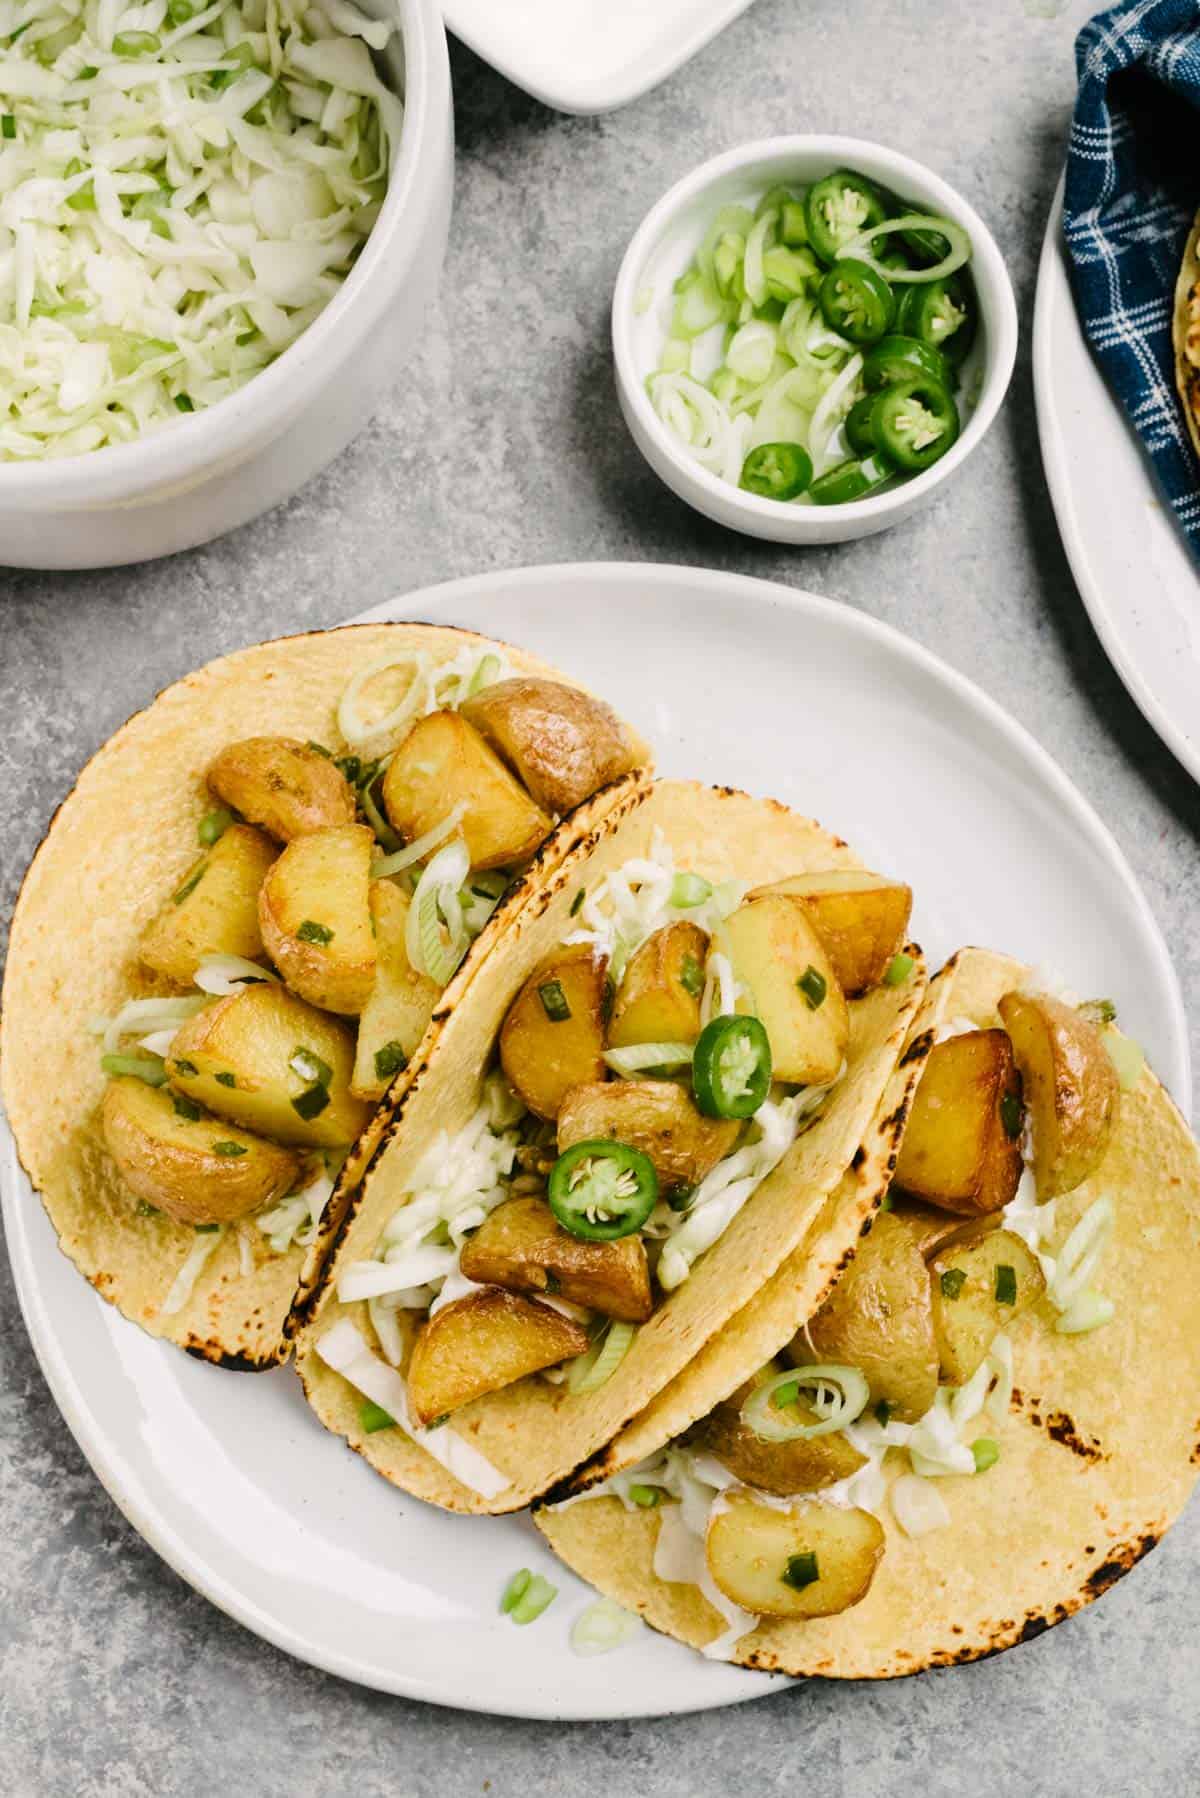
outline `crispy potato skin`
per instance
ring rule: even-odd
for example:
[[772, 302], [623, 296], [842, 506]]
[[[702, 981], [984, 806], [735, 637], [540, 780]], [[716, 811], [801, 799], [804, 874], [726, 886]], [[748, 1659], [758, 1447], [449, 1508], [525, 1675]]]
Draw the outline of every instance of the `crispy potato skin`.
[[603, 786], [639, 765], [639, 747], [610, 706], [578, 689], [541, 677], [520, 676], [492, 684], [464, 703], [459, 711], [518, 777], [537, 804], [550, 814], [565, 814]]
[[[609, 1030], [609, 1042], [612, 1047], [667, 1041], [693, 1042], [700, 1034], [700, 1003], [703, 987], [703, 972], [709, 945], [707, 933], [688, 921], [679, 921], [652, 934], [629, 960], [615, 1000]], [[694, 986], [699, 980], [700, 992], [692, 992], [684, 982], [690, 977]]]
[[646, 1251], [640, 1237], [631, 1236], [608, 1242], [583, 1241], [561, 1229], [547, 1203], [535, 1196], [521, 1196], [499, 1205], [463, 1246], [460, 1263], [462, 1273], [472, 1281], [534, 1296], [550, 1293], [618, 1320], [640, 1323], [650, 1318], [653, 1308]]
[[[865, 1458], [839, 1433], [807, 1440], [774, 1442], [762, 1439], [741, 1420], [741, 1409], [754, 1384], [749, 1383], [717, 1408], [690, 1433], [689, 1444], [711, 1454], [746, 1485], [780, 1497], [816, 1491], [847, 1478], [865, 1464]], [[795, 1410], [816, 1422], [816, 1416], [801, 1402]]]
[[779, 892], [801, 899], [809, 919], [824, 944], [839, 983], [847, 997], [857, 997], [879, 984], [896, 954], [903, 948], [911, 915], [912, 891], [907, 885], [864, 870], [840, 869], [791, 877], [750, 893], [750, 899]]
[[831, 1363], [857, 1367], [869, 1382], [872, 1405], [886, 1400], [898, 1421], [914, 1421], [928, 1410], [937, 1394], [938, 1358], [932, 1311], [930, 1278], [924, 1257], [907, 1228], [887, 1212], [880, 1212], [828, 1299], [792, 1342], [789, 1354], [796, 1364]]
[[[894, 1194], [892, 1200], [890, 1214], [896, 1223], [908, 1231], [921, 1254], [927, 1259], [945, 1244], [977, 1226], [965, 1222], [961, 1216], [907, 1197], [902, 1194]], [[987, 1227], [999, 1227], [1000, 1215], [994, 1212], [985, 1220]]]
[[[369, 903], [370, 869], [376, 850], [374, 833], [364, 825], [345, 824], [311, 832], [290, 842], [273, 864], [259, 894], [259, 919], [264, 947], [288, 986], [299, 996], [320, 1009], [357, 1016], [368, 1001], [375, 979], [377, 950]], [[306, 941], [296, 933], [307, 923], [316, 923], [333, 932], [327, 944]]]
[[[230, 954], [256, 961], [265, 953], [258, 918], [258, 893], [276, 854], [276, 846], [266, 835], [251, 826], [232, 824], [193, 867], [144, 932], [139, 949], [140, 958], [148, 968], [180, 986], [190, 986], [200, 962], [208, 954]], [[192, 879], [200, 869], [200, 878], [193, 887]]]
[[[529, 1109], [544, 1119], [555, 1120], [567, 1094], [573, 1087], [605, 1079], [607, 1069], [603, 1059], [607, 960], [594, 955], [589, 945], [579, 944], [559, 949], [536, 968], [508, 1010], [500, 1035], [500, 1061], [507, 1080]], [[539, 989], [557, 980], [570, 1009], [570, 1018], [556, 1022], [547, 1013]]]
[[558, 1115], [558, 1145], [560, 1154], [576, 1142], [594, 1139], [615, 1140], [641, 1150], [653, 1162], [662, 1192], [698, 1185], [717, 1163], [732, 1150], [742, 1128], [738, 1120], [714, 1120], [703, 1117], [685, 1090], [671, 1081], [635, 1080], [584, 1083], [567, 1091]]
[[[306, 1148], [343, 1147], [356, 1139], [368, 1121], [371, 1107], [350, 1094], [349, 1083], [354, 1054], [354, 1033], [343, 1021], [311, 1006], [275, 983], [250, 985], [201, 1009], [177, 1031], [166, 1066], [170, 1083], [212, 1113], [279, 1142]], [[329, 1102], [313, 1119], [305, 1120], [292, 1105], [310, 1083], [293, 1071], [288, 1063], [299, 1047], [311, 1051], [330, 1067]], [[234, 1084], [218, 1079], [221, 1074], [232, 1076]]]
[[[109, 1081], [100, 1114], [105, 1143], [131, 1193], [184, 1225], [232, 1222], [283, 1196], [294, 1183], [300, 1168], [299, 1155], [207, 1115], [191, 1121], [178, 1113], [169, 1087], [153, 1088], [136, 1078], [120, 1077]], [[217, 1155], [213, 1143], [236, 1144], [243, 1152], [239, 1155]]]
[[407, 1374], [409, 1407], [417, 1424], [426, 1427], [465, 1404], [542, 1369], [585, 1352], [589, 1339], [583, 1328], [550, 1307], [495, 1287], [460, 1298], [438, 1311], [422, 1326], [413, 1349]]
[[[1046, 1281], [1036, 1257], [1013, 1232], [993, 1229], [987, 1221], [963, 1231], [930, 1258], [932, 1308], [942, 1376], [956, 1386], [968, 1381], [980, 1366], [996, 1334], [1042, 1297]], [[1011, 1305], [998, 1304], [995, 1295], [996, 1268], [1002, 1265], [1012, 1266], [1016, 1279], [1016, 1303]], [[956, 1297], [949, 1296], [941, 1276], [952, 1271], [966, 1274]]]
[[1118, 1078], [1097, 1027], [1074, 1008], [1050, 996], [1010, 992], [999, 1001], [999, 1012], [1009, 1035], [1022, 1077], [1033, 1124], [1033, 1171], [1040, 1199], [1068, 1193], [1091, 1175], [1104, 1159], [1119, 1114], [1120, 1094]]
[[435, 981], [413, 969], [407, 954], [405, 931], [410, 903], [409, 896], [388, 879], [372, 881], [369, 892], [370, 915], [374, 923], [377, 960], [374, 982], [360, 1018], [351, 1091], [363, 1098], [380, 1099], [395, 1076], [381, 1077], [375, 1066], [375, 1053], [392, 1043], [399, 1043], [406, 1061], [411, 1060], [428, 1027], [442, 990]]
[[[809, 921], [803, 902], [788, 895], [776, 893], [743, 903], [726, 922], [725, 929], [736, 976], [752, 990], [758, 1013], [770, 1040], [775, 1078], [806, 1085], [833, 1082], [841, 1069], [850, 1032], [846, 1002], [825, 948]], [[813, 1009], [796, 983], [811, 968], [825, 981], [825, 996], [819, 1007]]]
[[460, 713], [434, 712], [418, 720], [393, 757], [384, 776], [381, 796], [393, 827], [411, 842], [441, 822], [460, 802], [466, 806], [459, 828], [467, 847], [472, 871], [514, 866], [530, 858], [552, 826], [551, 817], [536, 804], [479, 733]]
[[352, 789], [332, 760], [296, 739], [281, 737], [254, 737], [227, 746], [213, 761], [206, 776], [211, 791], [225, 804], [284, 844], [313, 830], [355, 822], [356, 804]]
[[[735, 1493], [725, 1510], [712, 1517], [706, 1539], [706, 1557], [714, 1582], [726, 1597], [750, 1612], [763, 1616], [799, 1619], [835, 1615], [860, 1601], [869, 1589], [886, 1543], [882, 1526], [869, 1512], [813, 1502], [780, 1512]], [[782, 1578], [791, 1557], [808, 1553], [816, 1554], [819, 1578], [797, 1591]]]
[[895, 1184], [914, 1197], [967, 1217], [998, 1211], [1013, 1199], [1023, 1171], [1019, 1130], [1015, 1138], [1005, 1129], [1001, 1108], [1006, 1098], [1020, 1108], [1021, 1080], [1007, 1034], [999, 1028], [962, 1033], [939, 1042], [930, 1053], [917, 1090], [895, 1168]]

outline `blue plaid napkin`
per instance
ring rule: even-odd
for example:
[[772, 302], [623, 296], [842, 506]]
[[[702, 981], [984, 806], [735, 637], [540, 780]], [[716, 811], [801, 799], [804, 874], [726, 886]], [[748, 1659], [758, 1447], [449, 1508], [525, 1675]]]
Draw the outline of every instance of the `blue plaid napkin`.
[[1080, 33], [1075, 46], [1079, 89], [1068, 146], [1064, 209], [1064, 231], [1076, 303], [1085, 334], [1106, 378], [1151, 457], [1160, 484], [1195, 555], [1200, 561], [1200, 490], [1197, 467], [1175, 387], [1171, 327], [1174, 290], [1191, 223], [1200, 205], [1200, 4], [1195, 0], [1129, 0], [1098, 15]]

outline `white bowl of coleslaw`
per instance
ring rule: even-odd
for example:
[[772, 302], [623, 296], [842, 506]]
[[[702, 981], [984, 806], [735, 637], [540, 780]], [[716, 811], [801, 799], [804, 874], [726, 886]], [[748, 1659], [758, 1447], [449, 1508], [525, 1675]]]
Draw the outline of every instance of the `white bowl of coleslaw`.
[[[842, 542], [873, 534], [907, 517], [927, 503], [979, 444], [995, 417], [1011, 379], [1017, 343], [1017, 309], [1003, 256], [981, 217], [944, 179], [909, 157], [871, 142], [841, 136], [805, 135], [774, 138], [738, 147], [702, 165], [674, 186], [648, 214], [629, 245], [618, 276], [613, 302], [612, 329], [619, 401], [634, 440], [658, 476], [681, 498], [712, 520], [761, 539], [798, 545]], [[664, 355], [675, 329], [677, 282], [688, 275], [699, 247], [723, 208], [757, 209], [776, 188], [803, 190], [838, 170], [850, 170], [966, 233], [970, 248], [969, 270], [978, 304], [978, 324], [969, 354], [957, 374], [961, 430], [950, 448], [924, 472], [885, 477], [867, 497], [814, 505], [807, 492], [789, 501], [761, 496], [738, 485], [738, 465], [757, 440], [751, 432], [722, 455], [713, 438], [738, 410], [717, 400], [702, 341], [693, 341], [681, 370], [664, 370]], [[695, 396], [705, 415], [696, 424], [697, 443], [690, 442], [671, 424], [671, 409], [655, 399], [655, 381], [665, 373], [677, 382], [681, 371], [686, 382], [706, 390]], [[843, 439], [844, 414], [817, 406], [808, 423], [822, 427], [807, 447], [816, 477], [855, 455]], [[689, 416], [675, 407], [684, 426]], [[699, 437], [707, 421], [713, 431]], [[709, 335], [721, 338], [719, 323]]]
[[[33, 568], [99, 567], [138, 562], [195, 546], [247, 522], [283, 500], [332, 460], [369, 417], [416, 341], [439, 280], [448, 231], [453, 185], [453, 117], [445, 36], [437, 0], [353, 0], [358, 13], [392, 25], [387, 43], [369, 26], [351, 38], [350, 108], [371, 78], [363, 38], [367, 37], [386, 88], [404, 102], [379, 205], [356, 215], [374, 220], [345, 279], [317, 278], [308, 323], [299, 304], [289, 321], [271, 299], [270, 279], [287, 279], [291, 243], [268, 244], [265, 274], [246, 324], [280, 328], [281, 350], [231, 392], [214, 383], [214, 403], [194, 403], [185, 390], [175, 394], [176, 416], [163, 419], [161, 401], [146, 430], [75, 453], [48, 456], [4, 453], [0, 411], [0, 564]], [[298, 178], [289, 173], [255, 194], [255, 215], [226, 181], [234, 229], [259, 255], [264, 234], [283, 240]], [[337, 101], [318, 58], [307, 83], [276, 63], [277, 84], [265, 72], [266, 109], [307, 93], [315, 169], [331, 140], [311, 96]], [[8, 280], [10, 315], [21, 274], [18, 235], [2, 212], [6, 186], [0, 177], [0, 306]], [[164, 11], [163, 0], [115, 11], [124, 55], [134, 65], [140, 28]], [[21, 101], [5, 88], [17, 61], [0, 50], [0, 128], [10, 140]], [[85, 186], [103, 223], [108, 176], [77, 165], [67, 181]], [[200, 22], [204, 0], [166, 0], [163, 36], [179, 21]], [[301, 255], [338, 230], [338, 220], [315, 217], [300, 229]], [[82, 279], [96, 277], [101, 303], [122, 270], [116, 257], [87, 266]], [[21, 356], [18, 323], [0, 323], [0, 388], [5, 354]], [[329, 38], [354, 14], [338, 0], [322, 0]], [[49, 232], [40, 239], [34, 293], [44, 293], [45, 257], [56, 252]], [[365, 126], [354, 174], [366, 181], [373, 149]], [[107, 328], [99, 333], [129, 357], [129, 335]], [[120, 200], [125, 219], [148, 216], [126, 192]], [[222, 7], [205, 8], [203, 31], [217, 31]], [[165, 379], [168, 393], [189, 379], [174, 370]], [[181, 178], [168, 162], [163, 191]], [[40, 394], [27, 415], [48, 416]], [[272, 114], [260, 105], [253, 116], [269, 127]], [[327, 196], [315, 213], [337, 208]], [[39, 314], [59, 324], [44, 301]], [[30, 317], [28, 290], [20, 318]], [[133, 354], [154, 354], [135, 342]]]

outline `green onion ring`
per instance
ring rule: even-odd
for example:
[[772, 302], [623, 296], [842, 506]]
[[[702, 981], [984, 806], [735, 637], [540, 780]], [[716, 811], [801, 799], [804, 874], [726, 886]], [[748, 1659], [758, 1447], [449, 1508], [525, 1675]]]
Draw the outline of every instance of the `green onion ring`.
[[[807, 1440], [839, 1432], [859, 1418], [869, 1402], [869, 1385], [859, 1370], [844, 1365], [817, 1364], [783, 1371], [757, 1387], [742, 1408], [741, 1421], [762, 1440], [776, 1442]], [[781, 1387], [797, 1385], [802, 1389], [818, 1390], [823, 1387], [840, 1390], [841, 1400], [828, 1415], [814, 1423], [789, 1422], [773, 1404], [774, 1395]]]
[[[838, 249], [837, 260], [852, 257], [865, 263], [892, 284], [922, 284], [944, 279], [964, 266], [971, 258], [971, 244], [967, 233], [953, 221], [937, 215], [907, 214], [900, 217], [887, 219], [859, 234]], [[869, 247], [876, 238], [911, 229], [931, 230], [946, 238], [950, 246], [948, 255], [932, 267], [916, 270], [888, 267], [874, 260]]]

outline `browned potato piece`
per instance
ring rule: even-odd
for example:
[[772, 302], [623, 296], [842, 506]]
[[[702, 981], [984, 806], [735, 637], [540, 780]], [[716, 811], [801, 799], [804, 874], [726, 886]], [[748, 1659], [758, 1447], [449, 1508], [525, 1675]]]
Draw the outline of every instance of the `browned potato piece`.
[[138, 954], [146, 966], [178, 985], [191, 985], [200, 961], [208, 954], [228, 954], [254, 960], [264, 955], [258, 916], [258, 893], [277, 852], [276, 846], [263, 832], [246, 825], [231, 824], [207, 853], [196, 862], [143, 934]]
[[123, 1077], [110, 1081], [101, 1107], [104, 1139], [126, 1185], [135, 1196], [184, 1224], [224, 1223], [238, 1219], [283, 1196], [293, 1186], [300, 1168], [299, 1155], [205, 1114], [186, 1098], [136, 1079]]
[[467, 846], [472, 871], [512, 866], [530, 858], [552, 826], [551, 817], [537, 806], [472, 725], [456, 712], [432, 712], [418, 721], [393, 756], [383, 779], [382, 796], [392, 826], [411, 841], [440, 823], [461, 801], [466, 807], [459, 828]]
[[261, 825], [270, 835], [286, 843], [313, 830], [354, 822], [356, 811], [355, 795], [341, 771], [330, 758], [299, 740], [283, 737], [254, 737], [226, 746], [209, 767], [206, 781], [214, 794], [251, 823]]
[[642, 1323], [652, 1315], [652, 1303], [647, 1256], [641, 1239], [635, 1235], [608, 1242], [580, 1240], [560, 1228], [547, 1203], [535, 1196], [513, 1198], [498, 1207], [462, 1246], [460, 1271], [470, 1280], [533, 1295], [548, 1293], [620, 1320]]
[[615, 1140], [641, 1150], [652, 1161], [664, 1194], [674, 1189], [697, 1186], [718, 1161], [731, 1152], [742, 1127], [737, 1120], [711, 1120], [701, 1114], [686, 1091], [669, 1081], [618, 1080], [583, 1084], [567, 1091], [558, 1116], [557, 1142], [560, 1154], [576, 1142], [588, 1140]]
[[948, 1382], [961, 1386], [973, 1376], [987, 1353], [995, 1335], [1041, 1297], [1045, 1290], [1045, 1280], [1039, 1262], [1022, 1240], [1009, 1230], [995, 1230], [986, 1223], [963, 1232], [930, 1260], [933, 1315], [942, 1375]]
[[1006, 1032], [991, 1028], [958, 1034], [937, 1044], [929, 1055], [915, 1095], [893, 1178], [904, 1191], [948, 1211], [971, 1217], [999, 1210], [1013, 1199], [1023, 1171], [1020, 1143], [1022, 1121], [1021, 1082]]
[[834, 1615], [849, 1608], [866, 1596], [885, 1546], [884, 1532], [877, 1518], [860, 1508], [842, 1509], [815, 1501], [780, 1511], [735, 1494], [726, 1508], [711, 1519], [706, 1538], [706, 1559], [715, 1584], [733, 1603], [758, 1616], [800, 1619]]
[[[690, 1433], [689, 1444], [710, 1453], [746, 1485], [780, 1497], [816, 1491], [853, 1475], [867, 1461], [840, 1432], [803, 1441], [776, 1442], [763, 1439], [741, 1420], [741, 1409], [753, 1386], [752, 1381], [719, 1406]], [[815, 1423], [817, 1416], [801, 1400], [794, 1409]]]
[[[825, 949], [809, 921], [802, 901], [775, 893], [741, 905], [726, 922], [725, 929], [736, 976], [752, 990], [758, 1015], [769, 1036], [775, 1078], [804, 1085], [826, 1084], [838, 1078], [850, 1033], [846, 1002]], [[803, 978], [820, 996], [815, 1005], [798, 984]]]
[[388, 879], [372, 881], [368, 900], [375, 929], [377, 960], [375, 980], [360, 1018], [352, 1090], [358, 1097], [381, 1099], [397, 1072], [410, 1061], [425, 1033], [442, 990], [435, 981], [413, 969], [408, 957], [405, 936], [410, 897]]
[[903, 948], [911, 912], [912, 888], [865, 870], [840, 869], [794, 876], [750, 893], [749, 899], [780, 892], [800, 899], [829, 956], [836, 978], [847, 997], [858, 996], [880, 983], [895, 955]]
[[470, 722], [523, 783], [536, 802], [548, 813], [565, 814], [607, 783], [638, 766], [642, 749], [608, 705], [576, 688], [540, 677], [520, 676], [492, 684], [462, 705], [460, 715]]
[[377, 951], [369, 903], [370, 866], [377, 849], [373, 832], [364, 825], [348, 824], [311, 832], [290, 842], [272, 866], [259, 896], [259, 916], [264, 946], [288, 986], [307, 1002], [329, 1011], [357, 1016], [368, 1000], [375, 979]]
[[[927, 1259], [945, 1244], [975, 1226], [964, 1222], [961, 1216], [897, 1194], [891, 1200], [891, 1214], [897, 1223], [907, 1229], [920, 1252]], [[992, 1213], [986, 1221], [989, 1227], [1000, 1227], [1000, 1214]]]
[[[165, 1064], [170, 1082], [205, 1109], [279, 1142], [312, 1148], [345, 1146], [359, 1137], [372, 1108], [353, 1096], [348, 1088], [354, 1057], [354, 1032], [344, 1022], [305, 1003], [277, 983], [249, 985], [227, 997], [216, 999], [185, 1022], [176, 1035]], [[330, 1071], [327, 1083], [291, 1067], [298, 1053], [314, 1058]]]
[[931, 1306], [930, 1279], [924, 1257], [908, 1229], [888, 1212], [880, 1212], [827, 1300], [793, 1340], [788, 1354], [796, 1364], [829, 1363], [858, 1367], [870, 1385], [872, 1405], [886, 1402], [893, 1418], [913, 1422], [932, 1406], [937, 1390], [938, 1356]]
[[694, 1042], [700, 1032], [700, 1001], [703, 993], [708, 942], [707, 934], [694, 924], [682, 920], [653, 933], [630, 958], [615, 999], [609, 1030], [609, 1044], [613, 1047], [656, 1042]]
[[1009, 1035], [1023, 1081], [1032, 1121], [1033, 1168], [1039, 1199], [1069, 1193], [1086, 1179], [1103, 1161], [1119, 1112], [1120, 1092], [1117, 1075], [1098, 1028], [1077, 1010], [1050, 996], [1010, 992], [999, 1001], [999, 1012]]
[[435, 1313], [420, 1331], [408, 1366], [407, 1385], [409, 1406], [416, 1424], [427, 1427], [472, 1400], [506, 1386], [530, 1374], [585, 1352], [590, 1343], [586, 1330], [550, 1307], [496, 1287], [455, 1300]]
[[605, 996], [607, 961], [594, 955], [589, 945], [579, 944], [559, 949], [536, 968], [508, 1010], [500, 1035], [500, 1061], [507, 1080], [529, 1109], [545, 1119], [556, 1119], [566, 1094], [575, 1086], [604, 1079], [607, 1071], [603, 1058]]

